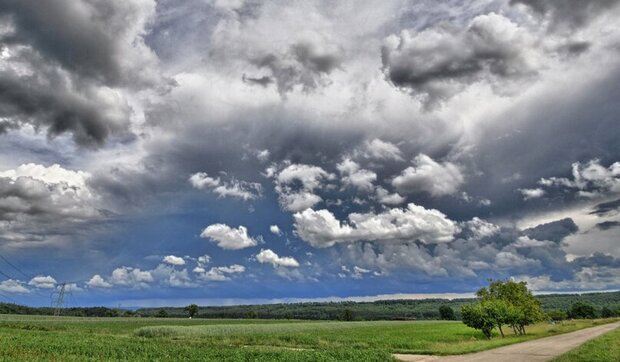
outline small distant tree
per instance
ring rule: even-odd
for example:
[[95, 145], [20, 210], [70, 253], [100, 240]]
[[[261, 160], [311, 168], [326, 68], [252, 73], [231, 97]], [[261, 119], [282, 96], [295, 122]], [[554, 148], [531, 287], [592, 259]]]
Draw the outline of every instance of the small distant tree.
[[549, 318], [550, 319], [554, 321], [559, 321], [566, 320], [567, 318], [567, 314], [566, 312], [562, 310], [556, 309], [557, 310], [552, 310], [547, 313], [547, 314]]
[[163, 309], [159, 309], [159, 310], [156, 315], [156, 316], [160, 318], [164, 318], [168, 317], [168, 314], [166, 310], [162, 308]]
[[345, 309], [342, 313], [341, 317], [340, 319], [344, 321], [353, 321], [353, 314], [351, 310], [349, 309]]
[[588, 319], [592, 319], [596, 317], [595, 309], [592, 305], [580, 302], [575, 302], [577, 303], [572, 304], [570, 311], [570, 317], [580, 319], [578, 318]]
[[456, 319], [454, 311], [451, 307], [446, 305], [443, 305], [439, 307], [439, 309], [440, 319], [445, 320], [454, 320]]
[[187, 312], [190, 319], [194, 317], [198, 312], [199, 308], [196, 304], [191, 304], [185, 307], [185, 311]]

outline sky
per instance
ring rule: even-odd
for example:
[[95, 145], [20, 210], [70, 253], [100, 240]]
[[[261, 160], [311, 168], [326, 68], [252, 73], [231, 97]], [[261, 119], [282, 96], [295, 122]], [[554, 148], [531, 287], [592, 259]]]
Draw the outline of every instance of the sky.
[[212, 305], [311, 300], [369, 300], [408, 297], [469, 295], [492, 279], [514, 278], [539, 293], [620, 289], [620, 0], [331, 1], [173, 0], [0, 0], [0, 301], [47, 306], [64, 282], [69, 306], [104, 306]]

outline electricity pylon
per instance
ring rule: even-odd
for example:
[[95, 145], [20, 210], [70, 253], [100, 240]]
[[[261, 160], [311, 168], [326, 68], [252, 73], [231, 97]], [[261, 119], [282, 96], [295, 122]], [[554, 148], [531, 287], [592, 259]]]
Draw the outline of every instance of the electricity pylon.
[[59, 316], [64, 305], [64, 301], [66, 289], [66, 283], [61, 283], [58, 291], [53, 293], [52, 295], [57, 295], [57, 296], [53, 302], [53, 306], [55, 307], [54, 314], [54, 316]]

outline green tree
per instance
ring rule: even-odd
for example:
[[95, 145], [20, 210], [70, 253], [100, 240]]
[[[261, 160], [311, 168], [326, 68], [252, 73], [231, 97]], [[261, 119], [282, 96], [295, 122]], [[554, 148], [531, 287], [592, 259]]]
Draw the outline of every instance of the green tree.
[[196, 304], [191, 304], [185, 307], [185, 311], [187, 312], [190, 319], [194, 317], [198, 312], [199, 308]]
[[469, 304], [462, 306], [461, 310], [462, 318], [463, 323], [468, 326], [477, 329], [481, 330], [487, 339], [491, 339], [493, 329], [495, 325], [495, 321], [488, 315], [487, 310], [483, 307], [482, 303], [477, 303], [473, 304]]
[[615, 314], [612, 310], [607, 307], [603, 307], [601, 311], [601, 317], [604, 318], [610, 318], [615, 316]]
[[454, 311], [451, 307], [446, 305], [443, 305], [439, 307], [439, 309], [440, 319], [445, 320], [454, 320], [456, 319]]
[[160, 308], [156, 316], [160, 318], [164, 318], [168, 317], [168, 314], [166, 310], [162, 308], [161, 310]]
[[517, 307], [503, 300], [494, 299], [482, 302], [483, 308], [487, 314], [488, 318], [492, 320], [494, 324], [498, 329], [502, 337], [505, 337], [502, 326], [508, 324], [515, 330], [515, 328], [519, 323], [522, 317], [522, 313]]
[[351, 310], [349, 309], [345, 309], [342, 313], [341, 317], [340, 319], [344, 321], [353, 321], [353, 314]]
[[501, 300], [514, 307], [510, 314], [511, 325], [515, 334], [526, 334], [525, 326], [544, 320], [546, 316], [541, 306], [540, 301], [535, 298], [532, 293], [528, 290], [526, 282], [518, 282], [507, 280], [505, 281], [492, 281], [488, 287], [482, 288], [476, 293], [482, 302], [497, 300]]
[[592, 319], [596, 317], [594, 306], [580, 302], [572, 304], [570, 311], [571, 318], [577, 318]]
[[548, 312], [547, 314], [550, 319], [554, 321], [561, 321], [567, 319], [567, 313], [564, 311], [559, 309], [555, 309]]

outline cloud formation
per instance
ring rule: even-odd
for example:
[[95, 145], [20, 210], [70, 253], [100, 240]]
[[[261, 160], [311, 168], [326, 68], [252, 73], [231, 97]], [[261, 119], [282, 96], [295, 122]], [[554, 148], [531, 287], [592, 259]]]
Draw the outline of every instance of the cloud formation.
[[268, 172], [278, 172], [271, 175], [274, 179], [275, 185], [275, 190], [279, 196], [279, 201], [282, 208], [290, 212], [300, 211], [312, 207], [322, 201], [322, 198], [314, 193], [314, 191], [323, 187], [323, 182], [334, 178], [334, 175], [327, 172], [321, 167], [303, 164], [291, 164], [278, 171], [272, 171], [268, 169]]
[[201, 269], [193, 269], [199, 279], [206, 281], [225, 281], [230, 280], [230, 276], [232, 275], [244, 273], [246, 269], [244, 266], [237, 264], [227, 266], [213, 267], [208, 270]]
[[295, 268], [299, 267], [299, 262], [292, 257], [281, 257], [270, 249], [262, 249], [255, 257], [258, 262], [263, 264], [268, 263], [275, 267], [288, 267]]
[[451, 97], [471, 83], [483, 81], [493, 82], [497, 79], [507, 80], [526, 76], [536, 72], [535, 62], [527, 50], [533, 43], [526, 32], [510, 19], [499, 14], [491, 13], [478, 16], [469, 23], [466, 29], [462, 30], [447, 26], [432, 27], [419, 31], [404, 30], [398, 35], [392, 35], [385, 40], [382, 50], [383, 69], [389, 81], [398, 87], [405, 89], [415, 95], [421, 95], [428, 105]]
[[257, 240], [249, 236], [248, 233], [247, 228], [243, 226], [239, 226], [237, 229], [224, 224], [213, 224], [204, 229], [200, 235], [203, 238], [207, 238], [216, 243], [219, 248], [234, 250], [250, 247], [257, 245]]
[[414, 158], [413, 162], [414, 166], [406, 168], [401, 174], [392, 180], [392, 185], [400, 192], [404, 194], [408, 193], [427, 192], [434, 196], [441, 196], [455, 193], [464, 181], [464, 177], [461, 172], [458, 166], [450, 162], [439, 163], [423, 153]]
[[221, 181], [219, 177], [214, 179], [203, 172], [192, 174], [189, 181], [194, 188], [199, 189], [208, 189], [210, 190], [221, 198], [231, 197], [241, 199], [245, 201], [255, 199], [261, 195], [262, 186], [258, 183], [252, 183], [233, 179], [227, 182]]
[[162, 261], [163, 262], [170, 265], [176, 266], [180, 266], [185, 265], [185, 260], [181, 257], [176, 256], [172, 255], [168, 255], [163, 258]]
[[348, 215], [348, 223], [343, 223], [327, 210], [314, 210], [310, 209], [294, 214], [296, 232], [299, 237], [313, 246], [320, 248], [329, 247], [341, 242], [368, 241], [418, 240], [424, 243], [439, 243], [451, 241], [459, 226], [438, 210], [430, 209], [410, 203], [403, 209], [389, 209], [381, 213], [353, 213]]
[[127, 89], [159, 83], [156, 71], [156, 57], [144, 43], [145, 28], [155, 12], [155, 2], [150, 0], [112, 1], [100, 5], [86, 0], [71, 1], [63, 0], [48, 1], [44, 5], [36, 1], [5, 1], [0, 7], [0, 14], [8, 26], [3, 28], [2, 45], [5, 50], [3, 60], [5, 64], [0, 71], [0, 114], [6, 121], [4, 130], [30, 125], [45, 128], [51, 137], [69, 132], [77, 143], [89, 146], [96, 145], [101, 146], [108, 136], [128, 134], [131, 111], [126, 93]]

